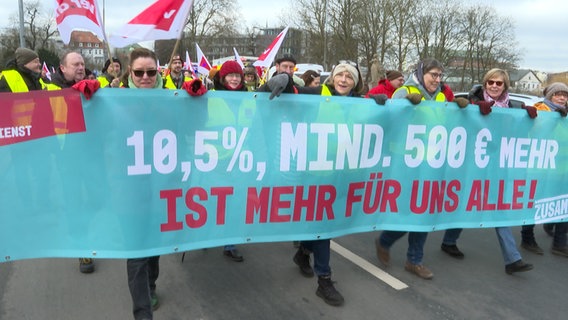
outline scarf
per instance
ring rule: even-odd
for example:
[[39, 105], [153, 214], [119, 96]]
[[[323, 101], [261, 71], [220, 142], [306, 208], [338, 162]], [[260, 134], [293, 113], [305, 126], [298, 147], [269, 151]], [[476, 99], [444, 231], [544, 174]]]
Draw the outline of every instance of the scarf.
[[494, 106], [499, 107], [508, 108], [509, 106], [509, 96], [507, 92], [503, 92], [501, 96], [497, 99], [494, 99], [489, 96], [486, 91], [487, 90], [483, 90], [483, 93], [484, 101], [493, 101], [495, 102]]

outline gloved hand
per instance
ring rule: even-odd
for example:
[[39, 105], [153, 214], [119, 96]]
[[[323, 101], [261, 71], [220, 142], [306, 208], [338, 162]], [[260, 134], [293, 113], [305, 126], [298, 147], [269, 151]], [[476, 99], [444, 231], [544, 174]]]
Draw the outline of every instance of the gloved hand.
[[422, 100], [423, 97], [422, 94], [416, 93], [409, 93], [411, 94], [407, 94], [406, 98], [414, 105], [415, 105], [419, 104]]
[[462, 97], [458, 97], [454, 99], [454, 101], [460, 108], [464, 108], [468, 106], [470, 103], [468, 99]]
[[207, 92], [207, 90], [200, 79], [193, 79], [189, 81], [185, 81], [182, 85], [182, 89], [184, 89], [189, 95], [194, 96], [201, 96]]
[[529, 117], [533, 119], [537, 117], [537, 109], [533, 106], [524, 106], [522, 107], [526, 110]]
[[487, 115], [492, 112], [491, 108], [494, 104], [496, 102], [492, 101], [489, 102], [481, 100], [474, 103], [479, 106], [480, 113], [483, 115]]
[[287, 86], [289, 82], [289, 76], [288, 74], [282, 73], [283, 74], [278, 74], [272, 77], [267, 83], [267, 85], [271, 92], [271, 94], [269, 98], [271, 101], [275, 96], [279, 98], [280, 95], [284, 90]]
[[568, 113], [568, 110], [565, 108], [559, 108], [555, 110], [560, 113], [562, 117], [566, 117]]
[[375, 100], [375, 102], [379, 105], [385, 105], [386, 101], [388, 100], [388, 96], [384, 94], [377, 94], [375, 95], [370, 95], [369, 97]]
[[78, 82], [73, 85], [72, 88], [83, 93], [83, 94], [88, 101], [92, 96], [100, 87], [100, 82], [97, 80], [92, 80], [86, 79]]

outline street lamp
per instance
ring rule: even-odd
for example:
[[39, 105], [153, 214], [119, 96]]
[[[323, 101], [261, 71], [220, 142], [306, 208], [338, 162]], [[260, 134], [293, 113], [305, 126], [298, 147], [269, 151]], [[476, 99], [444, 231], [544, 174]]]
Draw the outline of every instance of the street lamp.
[[19, 32], [19, 37], [20, 47], [25, 47], [24, 32], [24, 17], [23, 4], [23, 0], [19, 0], [19, 25], [20, 23]]

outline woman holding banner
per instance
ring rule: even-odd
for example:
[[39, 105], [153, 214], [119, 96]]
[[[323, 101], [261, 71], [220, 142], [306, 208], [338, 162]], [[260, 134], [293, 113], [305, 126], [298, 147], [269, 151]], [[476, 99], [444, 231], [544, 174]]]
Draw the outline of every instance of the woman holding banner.
[[[153, 310], [158, 308], [159, 302], [156, 292], [156, 281], [159, 275], [159, 256], [152, 257], [132, 258], [127, 260], [127, 269], [129, 290], [132, 298], [134, 319], [153, 319]], [[145, 48], [136, 48], [130, 54], [128, 71], [122, 78], [123, 87], [135, 89], [164, 89], [164, 83], [162, 78], [158, 71], [157, 58], [154, 52]], [[206, 90], [199, 79], [183, 83], [183, 87], [191, 96], [196, 96], [204, 94]]]
[[[480, 110], [481, 114], [486, 115], [490, 113], [492, 107], [512, 108], [509, 98], [508, 89], [510, 86], [509, 74], [504, 70], [495, 68], [487, 72], [484, 77], [482, 86], [475, 86], [470, 92], [468, 98], [471, 102], [478, 105]], [[510, 274], [532, 270], [534, 266], [524, 262], [517, 248], [515, 240], [510, 227], [495, 227], [496, 231], [505, 264], [505, 273]], [[447, 229], [442, 242], [441, 249], [452, 257], [460, 259], [464, 257], [463, 253], [458, 249], [456, 243], [463, 229]], [[536, 117], [536, 109], [531, 106], [524, 107], [531, 118]], [[530, 244], [537, 247], [536, 242]]]

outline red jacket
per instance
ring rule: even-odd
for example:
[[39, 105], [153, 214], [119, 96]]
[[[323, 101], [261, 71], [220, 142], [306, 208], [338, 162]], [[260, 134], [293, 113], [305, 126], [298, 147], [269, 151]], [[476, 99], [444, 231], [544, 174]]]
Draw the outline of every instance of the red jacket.
[[393, 87], [389, 80], [385, 78], [386, 79], [383, 79], [379, 80], [378, 85], [369, 90], [365, 97], [368, 98], [372, 95], [381, 94], [385, 94], [390, 99], [396, 89]]

